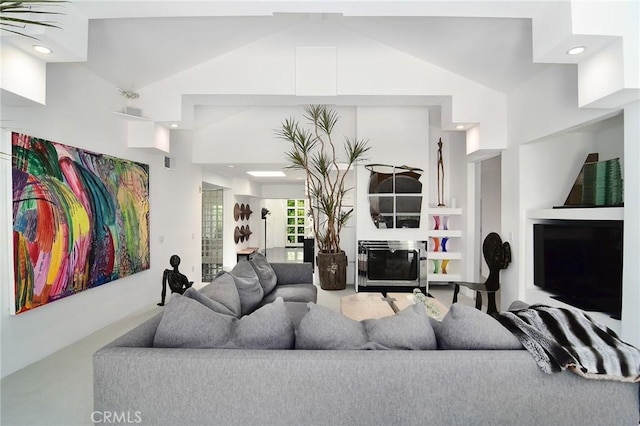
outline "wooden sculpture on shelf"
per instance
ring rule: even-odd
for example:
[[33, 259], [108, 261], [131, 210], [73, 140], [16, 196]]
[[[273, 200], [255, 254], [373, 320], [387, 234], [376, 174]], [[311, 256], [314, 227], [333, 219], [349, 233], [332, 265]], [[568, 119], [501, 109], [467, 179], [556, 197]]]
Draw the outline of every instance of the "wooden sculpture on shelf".
[[438, 197], [438, 207], [444, 207], [444, 181], [445, 177], [444, 164], [442, 150], [443, 143], [440, 137], [437, 146], [438, 144], [437, 161], [437, 175]]
[[172, 293], [177, 293], [182, 294], [193, 285], [193, 281], [189, 281], [185, 275], [179, 272], [178, 268], [181, 261], [180, 257], [177, 255], [172, 255], [170, 258], [170, 264], [173, 269], [165, 269], [162, 280], [162, 286], [161, 301], [157, 306], [164, 306], [165, 302], [167, 283]]

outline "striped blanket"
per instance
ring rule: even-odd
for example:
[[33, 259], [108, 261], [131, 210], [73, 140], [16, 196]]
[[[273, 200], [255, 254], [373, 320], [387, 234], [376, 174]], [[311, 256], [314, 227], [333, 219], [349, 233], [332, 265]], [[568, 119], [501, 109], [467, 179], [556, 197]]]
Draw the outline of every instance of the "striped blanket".
[[558, 372], [567, 369], [581, 376], [592, 379], [603, 379], [627, 382], [640, 382], [640, 350], [624, 342], [610, 329], [594, 321], [582, 312], [577, 310], [551, 307], [537, 304], [523, 309], [498, 313], [495, 317], [514, 334], [534, 358], [538, 366], [546, 373]]

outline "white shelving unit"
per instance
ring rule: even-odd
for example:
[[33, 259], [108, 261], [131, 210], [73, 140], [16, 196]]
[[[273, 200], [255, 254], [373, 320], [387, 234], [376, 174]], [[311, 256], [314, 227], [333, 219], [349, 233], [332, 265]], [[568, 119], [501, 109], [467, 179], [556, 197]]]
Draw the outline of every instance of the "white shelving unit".
[[527, 211], [527, 215], [528, 219], [544, 219], [567, 220], [624, 220], [624, 207], [601, 207], [599, 208], [570, 208], [548, 209], [534, 209]]
[[[463, 258], [461, 252], [455, 251], [451, 251], [447, 246], [447, 251], [442, 251], [442, 242], [444, 238], [448, 239], [446, 245], [449, 246], [453, 243], [454, 247], [461, 245], [462, 231], [458, 229], [455, 229], [456, 221], [451, 221], [452, 217], [459, 217], [462, 213], [462, 209], [458, 208], [434, 207], [427, 210], [430, 223], [430, 228], [435, 228], [437, 219], [438, 229], [430, 229], [426, 232], [429, 238], [427, 256], [429, 272], [427, 275], [428, 282], [440, 282], [461, 281], [461, 274], [450, 272], [450, 269], [457, 270], [461, 268], [458, 261]], [[442, 272], [443, 266], [443, 262], [446, 273]]]
[[151, 118], [136, 115], [125, 113], [126, 112], [111, 111], [111, 114], [113, 114], [119, 117], [127, 120], [138, 121], [151, 121]]

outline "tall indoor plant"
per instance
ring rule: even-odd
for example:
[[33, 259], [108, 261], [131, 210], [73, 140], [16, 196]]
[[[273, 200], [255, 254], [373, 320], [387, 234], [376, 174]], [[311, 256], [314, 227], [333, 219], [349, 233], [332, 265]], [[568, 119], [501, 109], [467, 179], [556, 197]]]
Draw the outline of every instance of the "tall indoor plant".
[[36, 37], [26, 34], [25, 29], [26, 25], [31, 25], [56, 28], [61, 28], [54, 23], [36, 19], [39, 15], [56, 15], [61, 13], [59, 12], [43, 9], [61, 3], [69, 2], [65, 0], [24, 0], [20, 1], [8, 0], [0, 0], [0, 30], [2, 30], [29, 38], [36, 39]]
[[308, 203], [308, 213], [313, 226], [313, 232], [318, 250], [317, 260], [320, 284], [323, 289], [343, 289], [346, 285], [346, 273], [347, 257], [340, 245], [340, 232], [354, 210], [345, 211], [343, 207], [344, 198], [349, 188], [345, 188], [345, 178], [356, 162], [362, 159], [369, 148], [368, 141], [345, 137], [343, 143], [344, 157], [337, 150], [337, 143], [333, 140], [332, 133], [339, 117], [335, 109], [322, 105], [309, 105], [304, 108], [304, 117], [310, 128], [304, 127], [299, 120], [293, 117], [284, 120], [276, 135], [290, 143], [290, 149], [286, 154], [289, 162], [288, 169], [305, 171]]

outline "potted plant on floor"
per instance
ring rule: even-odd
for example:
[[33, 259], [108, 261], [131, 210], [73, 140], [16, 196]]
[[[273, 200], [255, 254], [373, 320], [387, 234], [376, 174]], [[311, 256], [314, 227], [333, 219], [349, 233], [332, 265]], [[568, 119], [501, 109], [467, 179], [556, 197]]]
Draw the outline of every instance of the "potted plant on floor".
[[303, 126], [298, 119], [292, 117], [284, 120], [275, 135], [290, 143], [290, 149], [286, 153], [289, 164], [286, 168], [304, 171], [308, 203], [308, 214], [311, 221], [318, 251], [317, 260], [320, 285], [324, 290], [333, 290], [344, 289], [346, 285], [347, 256], [340, 246], [340, 232], [354, 210], [344, 210], [343, 205], [344, 197], [350, 188], [345, 188], [345, 178], [356, 162], [362, 159], [370, 148], [366, 140], [351, 140], [347, 136], [342, 144], [343, 154], [337, 151], [337, 143], [333, 141], [332, 133], [339, 117], [335, 109], [322, 105], [309, 105], [304, 108], [304, 116], [310, 128]]

